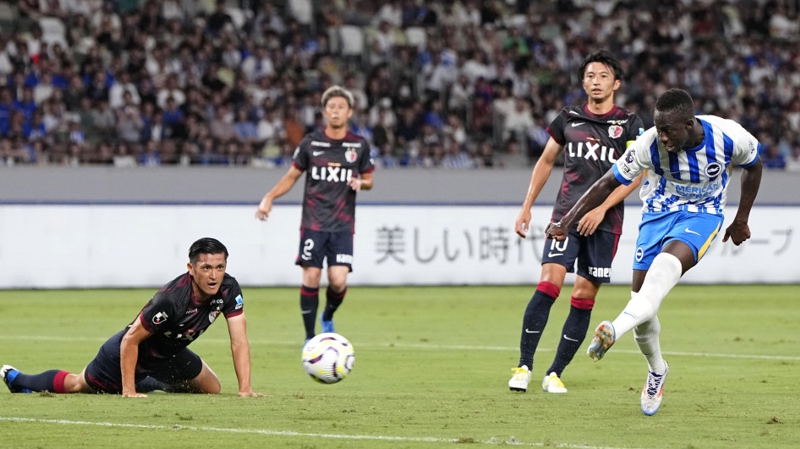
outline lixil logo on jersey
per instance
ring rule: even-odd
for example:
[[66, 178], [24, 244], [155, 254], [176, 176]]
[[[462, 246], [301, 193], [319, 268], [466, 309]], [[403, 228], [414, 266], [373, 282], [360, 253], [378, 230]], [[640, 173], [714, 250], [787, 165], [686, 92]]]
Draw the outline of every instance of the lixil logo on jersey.
[[321, 181], [332, 182], [348, 182], [352, 177], [352, 169], [345, 169], [341, 167], [332, 166], [330, 167], [319, 167], [313, 166], [310, 172], [312, 179]]

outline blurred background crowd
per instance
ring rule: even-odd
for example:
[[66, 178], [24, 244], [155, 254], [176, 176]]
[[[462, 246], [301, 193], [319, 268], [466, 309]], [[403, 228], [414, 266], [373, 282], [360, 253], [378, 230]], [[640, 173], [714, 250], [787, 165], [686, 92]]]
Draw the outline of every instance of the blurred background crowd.
[[456, 169], [527, 167], [536, 161], [549, 137], [546, 127], [565, 105], [586, 102], [577, 68], [585, 54], [596, 48], [608, 48], [622, 60], [626, 71], [616, 103], [638, 113], [649, 128], [656, 96], [670, 87], [683, 87], [695, 97], [697, 112], [735, 119], [761, 140], [766, 168], [800, 170], [800, 61], [798, 0], [627, 0], [21, 0], [0, 3], [0, 165], [32, 164], [141, 166], [218, 164], [287, 168], [294, 149], [306, 133], [325, 127], [319, 106], [321, 92], [333, 84], [344, 85], [357, 98], [351, 131], [368, 139], [378, 168], [439, 167]]

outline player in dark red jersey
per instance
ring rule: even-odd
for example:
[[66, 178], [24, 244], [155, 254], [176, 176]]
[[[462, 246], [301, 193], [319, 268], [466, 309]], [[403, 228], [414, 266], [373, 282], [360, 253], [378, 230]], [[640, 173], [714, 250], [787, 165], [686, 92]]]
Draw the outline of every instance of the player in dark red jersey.
[[326, 291], [326, 306], [320, 317], [322, 332], [334, 332], [333, 315], [344, 299], [347, 290], [346, 281], [348, 273], [352, 270], [356, 191], [372, 189], [374, 165], [371, 160], [369, 144], [366, 140], [348, 131], [347, 123], [353, 113], [353, 97], [350, 92], [338, 86], [332, 86], [323, 93], [321, 101], [322, 109], [328, 124], [323, 132], [314, 132], [305, 137], [295, 151], [292, 164], [285, 176], [262, 198], [255, 215], [259, 220], [266, 220], [273, 206], [273, 201], [288, 192], [305, 171], [306, 175], [303, 204], [299, 253], [295, 263], [303, 268], [302, 284], [300, 294], [300, 305], [307, 340], [315, 336], [315, 324], [319, 301], [319, 290], [323, 261], [327, 260], [329, 285]]
[[3, 365], [0, 375], [12, 393], [43, 391], [58, 393], [104, 393], [121, 394], [127, 397], [146, 397], [144, 393], [156, 389], [173, 392], [218, 394], [222, 389], [219, 379], [204, 361], [186, 346], [202, 335], [221, 313], [227, 321], [235, 370], [239, 385], [238, 396], [261, 396], [252, 391], [250, 383], [251, 366], [242, 293], [238, 282], [226, 272], [228, 252], [223, 244], [213, 238], [203, 238], [193, 243], [189, 251], [188, 271], [162, 287], [144, 307], [132, 323], [106, 341], [93, 361], [79, 374], [54, 369], [37, 375], [25, 375], [9, 365]]
[[[574, 272], [577, 260], [577, 276], [572, 291], [571, 304], [554, 361], [545, 373], [542, 389], [550, 393], [567, 393], [560, 377], [584, 339], [590, 323], [591, 313], [597, 293], [602, 283], [609, 282], [611, 265], [621, 235], [624, 205], [621, 201], [641, 183], [640, 177], [636, 182], [620, 187], [600, 206], [584, 216], [562, 243], [553, 239], [545, 239], [540, 282], [525, 311], [520, 342], [520, 360], [509, 383], [509, 389], [525, 392], [532, 376], [533, 357], [549, 316], [550, 308], [560, 293], [567, 272]], [[547, 129], [551, 137], [533, 170], [527, 194], [515, 226], [518, 235], [524, 239], [531, 223], [531, 208], [550, 174], [557, 158], [563, 149], [565, 162], [562, 181], [550, 222], [557, 222], [578, 200], [594, 182], [605, 174], [643, 130], [643, 122], [635, 115], [615, 105], [613, 96], [620, 86], [623, 71], [619, 61], [607, 51], [598, 50], [585, 57], [579, 69], [583, 87], [589, 99], [585, 105], [564, 108]]]

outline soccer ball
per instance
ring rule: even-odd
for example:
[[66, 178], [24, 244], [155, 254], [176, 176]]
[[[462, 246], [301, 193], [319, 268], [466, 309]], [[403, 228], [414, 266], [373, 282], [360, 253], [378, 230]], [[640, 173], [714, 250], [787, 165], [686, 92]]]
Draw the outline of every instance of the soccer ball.
[[301, 358], [305, 371], [317, 382], [328, 384], [336, 383], [344, 379], [352, 370], [355, 359], [353, 345], [344, 337], [335, 333], [323, 333], [317, 335], [308, 341], [303, 348]]

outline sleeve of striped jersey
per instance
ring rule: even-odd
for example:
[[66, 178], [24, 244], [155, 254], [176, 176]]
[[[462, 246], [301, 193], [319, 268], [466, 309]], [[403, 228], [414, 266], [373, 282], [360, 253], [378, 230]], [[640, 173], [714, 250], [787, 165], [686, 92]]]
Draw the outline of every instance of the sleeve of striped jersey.
[[755, 164], [759, 157], [761, 150], [761, 144], [754, 136], [742, 127], [740, 126], [740, 132], [736, 134], [736, 139], [731, 160], [733, 164], [746, 168], [747, 168]]
[[629, 146], [625, 152], [616, 162], [612, 167], [613, 174], [618, 181], [625, 185], [629, 185], [641, 172], [645, 170], [650, 163], [649, 153], [649, 149], [645, 142], [651, 140], [642, 135], [633, 144]]

